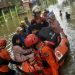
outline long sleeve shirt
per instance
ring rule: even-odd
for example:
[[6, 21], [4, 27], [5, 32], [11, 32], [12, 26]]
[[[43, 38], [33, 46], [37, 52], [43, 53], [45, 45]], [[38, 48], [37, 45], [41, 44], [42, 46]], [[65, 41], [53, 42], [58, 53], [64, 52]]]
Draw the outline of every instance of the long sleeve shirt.
[[29, 60], [29, 58], [32, 54], [32, 49], [27, 49], [25, 50], [19, 46], [13, 46], [14, 59], [19, 62], [23, 62], [27, 60], [28, 58]]

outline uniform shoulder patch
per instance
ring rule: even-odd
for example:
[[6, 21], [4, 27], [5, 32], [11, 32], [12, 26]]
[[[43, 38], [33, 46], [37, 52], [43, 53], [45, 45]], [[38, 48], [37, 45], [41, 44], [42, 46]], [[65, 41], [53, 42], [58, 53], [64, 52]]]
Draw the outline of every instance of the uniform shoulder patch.
[[44, 56], [48, 57], [49, 55], [49, 53], [44, 53]]

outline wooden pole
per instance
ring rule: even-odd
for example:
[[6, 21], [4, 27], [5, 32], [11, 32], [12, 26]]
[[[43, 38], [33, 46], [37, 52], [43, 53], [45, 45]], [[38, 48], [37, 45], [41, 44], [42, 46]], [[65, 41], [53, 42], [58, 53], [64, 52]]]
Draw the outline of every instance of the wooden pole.
[[1, 10], [5, 23], [7, 27], [8, 32], [9, 30], [7, 22], [7, 18], [6, 20], [5, 15], [3, 9]]
[[12, 11], [11, 10], [9, 6], [9, 9], [10, 13], [12, 20], [13, 18]]
[[2, 13], [5, 23], [7, 24], [7, 18], [6, 20], [5, 15], [3, 9], [2, 10], [1, 9]]
[[14, 22], [13, 15], [11, 9], [12, 8], [9, 8], [10, 14], [14, 25], [16, 26]]
[[45, 1], [46, 5], [46, 9], [48, 6], [47, 0]]
[[42, 0], [42, 5], [44, 10], [46, 7], [46, 5], [45, 0]]
[[15, 7], [15, 10], [17, 17], [19, 23], [20, 21], [17, 10], [16, 5]]

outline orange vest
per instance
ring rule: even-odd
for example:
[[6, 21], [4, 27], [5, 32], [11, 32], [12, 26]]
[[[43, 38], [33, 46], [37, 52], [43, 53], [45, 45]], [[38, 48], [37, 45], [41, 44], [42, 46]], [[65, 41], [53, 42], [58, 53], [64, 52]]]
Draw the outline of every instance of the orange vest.
[[[10, 56], [7, 50], [8, 49], [4, 49], [0, 51], [0, 57], [7, 60], [10, 60]], [[0, 66], [0, 72], [9, 72], [9, 68], [8, 65], [4, 65]]]
[[47, 46], [45, 46], [43, 47], [41, 53], [42, 51], [42, 56], [46, 57], [45, 58], [45, 59], [50, 66], [52, 71], [52, 75], [59, 75], [58, 70], [58, 66], [57, 62], [56, 62], [51, 50], [53, 50]]

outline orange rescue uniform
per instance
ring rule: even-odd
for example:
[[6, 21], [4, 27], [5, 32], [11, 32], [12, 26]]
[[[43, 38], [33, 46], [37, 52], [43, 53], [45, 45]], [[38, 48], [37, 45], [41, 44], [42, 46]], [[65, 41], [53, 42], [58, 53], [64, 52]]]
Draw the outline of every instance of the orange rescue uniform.
[[[46, 75], [50, 75], [48, 72], [52, 71], [52, 73], [53, 75], [59, 75], [59, 73], [58, 73], [58, 65], [55, 60], [51, 50], [53, 50], [47, 46], [43, 46], [41, 50], [41, 54], [42, 54], [42, 56], [44, 56], [45, 59], [49, 65], [51, 67], [45, 71]], [[48, 71], [47, 73], [46, 71]], [[51, 68], [51, 69], [50, 69]]]
[[[4, 49], [0, 51], [0, 58], [4, 59], [8, 61], [10, 60], [10, 56], [7, 50], [8, 49]], [[9, 69], [8, 65], [0, 65], [0, 72], [9, 72], [10, 69]]]

